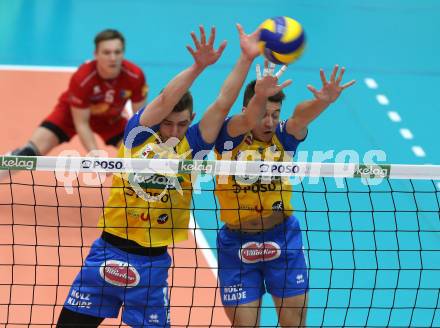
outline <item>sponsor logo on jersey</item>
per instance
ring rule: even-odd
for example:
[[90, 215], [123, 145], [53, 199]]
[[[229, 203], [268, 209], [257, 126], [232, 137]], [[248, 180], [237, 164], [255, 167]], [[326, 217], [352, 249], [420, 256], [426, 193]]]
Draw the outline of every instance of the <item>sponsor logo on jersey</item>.
[[130, 288], [138, 285], [140, 280], [140, 276], [136, 268], [125, 262], [114, 260], [110, 260], [101, 264], [100, 269], [100, 274], [103, 279], [108, 283], [117, 286], [121, 286]]
[[[160, 201], [163, 203], [168, 203], [168, 202], [170, 198], [169, 194], [164, 190], [161, 192], [156, 192], [146, 191], [143, 189], [136, 186], [132, 186], [134, 187], [128, 187], [124, 188], [125, 195], [132, 197], [140, 198], [141, 196], [144, 200], [151, 201]], [[131, 216], [138, 217], [139, 217], [139, 213], [135, 213], [137, 214]]]
[[284, 210], [284, 205], [282, 201], [277, 201], [275, 202], [274, 202], [272, 206], [272, 210], [276, 212], [280, 212]]
[[2, 156], [0, 160], [0, 167], [1, 169], [12, 170], [34, 170], [36, 167], [37, 159], [35, 158], [24, 157], [18, 156]]
[[77, 308], [85, 308], [90, 309], [92, 305], [91, 298], [91, 294], [78, 291], [74, 287], [70, 292], [66, 301], [66, 303]]
[[253, 205], [255, 206], [247, 205], [240, 205], [239, 208], [241, 210], [245, 210], [254, 211], [258, 213], [262, 213], [264, 209], [263, 208], [261, 205]]
[[149, 154], [153, 149], [152, 145], [148, 144], [144, 149], [142, 152], [141, 157], [146, 158], [147, 158]]
[[301, 284], [305, 282], [304, 275], [302, 274], [297, 274], [296, 277], [296, 282], [297, 284]]
[[128, 215], [135, 218], [139, 219], [146, 222], [150, 220], [150, 216], [148, 213], [142, 212], [137, 211], [139, 210], [133, 209], [128, 208], [126, 211], [127, 215]]
[[154, 313], [150, 315], [149, 318], [149, 323], [155, 324], [159, 324], [159, 315], [155, 313]]
[[249, 242], [243, 245], [238, 254], [242, 262], [247, 263], [256, 263], [264, 261], [265, 262], [277, 259], [281, 254], [280, 246], [277, 243], [268, 241], [270, 242], [258, 243], [260, 242]]
[[223, 300], [226, 301], [236, 301], [244, 299], [248, 298], [247, 297], [247, 292], [242, 288], [242, 284], [237, 284], [235, 285], [227, 286], [223, 288]]
[[135, 173], [129, 175], [129, 182], [133, 184], [140, 185], [138, 186], [142, 188], [161, 189], [165, 189], [174, 190], [178, 187], [180, 187], [180, 183], [184, 180], [182, 176], [166, 176], [157, 174], [145, 173]]
[[157, 221], [159, 224], [163, 224], [167, 222], [168, 220], [168, 214], [164, 213], [165, 214], [161, 214], [158, 218]]
[[143, 221], [149, 221], [150, 219], [150, 215], [148, 214], [145, 215], [145, 213], [141, 213], [140, 217], [139, 218]]
[[276, 189], [276, 184], [277, 183], [273, 182], [269, 184], [254, 183], [256, 184], [248, 185], [241, 185], [237, 183], [233, 185], [233, 193], [241, 193], [241, 192], [245, 193], [249, 192], [256, 193], [262, 193], [266, 192], [275, 191]]

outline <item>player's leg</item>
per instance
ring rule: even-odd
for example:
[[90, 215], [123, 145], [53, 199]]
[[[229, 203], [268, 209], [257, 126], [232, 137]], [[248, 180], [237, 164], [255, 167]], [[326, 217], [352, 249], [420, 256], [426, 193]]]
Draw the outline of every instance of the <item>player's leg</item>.
[[260, 317], [260, 313], [261, 299], [255, 301], [244, 304], [240, 304], [239, 306], [224, 306], [225, 312], [233, 327], [259, 327]]
[[218, 272], [222, 302], [226, 313], [231, 322], [234, 327], [258, 327], [259, 323], [260, 304], [262, 295], [265, 293], [260, 259], [252, 262], [247, 261], [242, 252], [248, 243], [261, 243], [257, 235], [245, 235], [237, 231], [232, 231], [224, 227], [219, 232], [217, 240], [218, 261], [219, 267]]
[[[25, 145], [14, 150], [6, 155], [21, 156], [37, 156], [46, 155], [49, 151], [55, 147], [60, 144], [60, 139], [53, 131], [41, 126], [34, 131], [34, 132], [31, 138]], [[0, 181], [13, 174], [19, 171], [8, 171], [0, 171]]]
[[[69, 108], [62, 104], [58, 104], [53, 111], [41, 124], [33, 133], [29, 141], [24, 145], [6, 154], [7, 155], [22, 156], [43, 156], [50, 152], [53, 148], [62, 143], [68, 141], [76, 134]], [[18, 171], [0, 171], [0, 181], [16, 172]]]
[[[149, 248], [157, 253], [151, 256], [128, 255], [127, 259], [131, 270], [137, 273], [138, 281], [133, 282], [131, 287], [122, 291], [120, 296], [124, 303], [122, 315], [123, 322], [131, 327], [161, 327], [166, 328], [170, 327], [168, 284], [168, 271], [171, 264], [171, 259], [165, 247]], [[157, 254], [162, 248], [163, 254]]]
[[307, 309], [308, 275], [308, 271], [303, 246], [301, 232], [298, 220], [294, 217], [289, 217], [280, 225], [266, 232], [265, 233], [265, 240], [269, 241], [279, 249], [279, 255], [273, 258], [273, 260], [267, 259], [264, 264], [264, 274], [267, 291], [272, 295], [279, 317], [279, 322], [282, 327], [296, 327], [305, 326], [306, 313]]
[[[61, 143], [59, 137], [51, 130], [45, 127], [41, 126], [35, 130], [30, 139], [26, 147], [29, 147], [29, 145], [33, 145], [35, 148], [35, 154], [27, 156], [42, 156], [46, 155], [54, 148]], [[21, 156], [24, 154], [18, 153], [16, 155]]]
[[303, 294], [286, 298], [281, 298], [273, 296], [273, 298], [277, 312], [279, 321], [279, 325], [284, 328], [287, 327], [306, 327], [306, 319], [307, 305], [308, 299], [307, 294]]
[[18, 156], [43, 156], [48, 154], [53, 148], [62, 143], [70, 140], [76, 133], [69, 107], [67, 105], [59, 103], [49, 115], [45, 118], [41, 124], [33, 133], [30, 139], [26, 145], [13, 151], [11, 154]]
[[95, 328], [99, 326], [102, 322], [104, 318], [97, 317], [79, 313], [75, 312], [63, 307], [61, 312], [57, 323], [56, 328]]
[[58, 324], [69, 324], [68, 319], [70, 312], [78, 313], [78, 317], [88, 321], [92, 321], [91, 317], [95, 317], [94, 323], [99, 322], [102, 318], [117, 317], [122, 303], [122, 301], [119, 296], [120, 289], [125, 289], [119, 286], [108, 283], [108, 281], [112, 281], [107, 274], [107, 267], [111, 271], [111, 263], [119, 263], [120, 256], [117, 250], [106, 242], [101, 237], [94, 242], [86, 259], [81, 269], [72, 284], [63, 307], [71, 312], [64, 311], [60, 314]]

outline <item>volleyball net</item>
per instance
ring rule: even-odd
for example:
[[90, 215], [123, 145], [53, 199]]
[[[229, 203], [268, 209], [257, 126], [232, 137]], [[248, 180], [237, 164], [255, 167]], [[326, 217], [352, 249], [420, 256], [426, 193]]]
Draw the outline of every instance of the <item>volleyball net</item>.
[[[192, 186], [190, 234], [189, 240], [171, 245], [168, 250], [173, 262], [169, 272], [169, 289], [171, 324], [177, 327], [230, 327], [222, 306], [217, 278], [216, 238], [221, 225], [219, 203], [214, 193], [218, 186], [214, 176], [243, 176], [253, 181], [246, 187], [248, 192], [264, 195], [263, 181], [268, 178], [267, 189], [274, 178], [287, 179], [293, 187], [292, 200], [295, 215], [300, 221], [309, 275], [309, 299], [307, 317], [307, 326], [346, 327], [435, 327], [440, 325], [440, 166], [313, 163], [167, 160], [153, 159], [54, 157], [0, 157], [0, 170], [10, 172], [9, 177], [0, 181], [0, 327], [48, 327], [55, 324], [73, 281], [90, 249], [91, 243], [102, 234], [96, 223], [103, 212], [111, 187], [111, 173], [147, 174], [151, 182], [171, 185], [168, 177], [180, 174], [191, 174]], [[278, 327], [276, 312], [270, 297], [264, 296], [260, 327]], [[101, 326], [121, 326], [121, 319], [107, 319]], [[84, 295], [81, 301], [88, 302]]]

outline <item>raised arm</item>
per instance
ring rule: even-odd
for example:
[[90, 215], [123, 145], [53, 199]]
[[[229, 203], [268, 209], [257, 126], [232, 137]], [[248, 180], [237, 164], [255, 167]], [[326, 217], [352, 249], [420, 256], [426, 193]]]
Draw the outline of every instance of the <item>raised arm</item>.
[[223, 123], [238, 96], [254, 59], [259, 55], [258, 42], [260, 30], [258, 29], [249, 35], [245, 33], [241, 25], [237, 24], [237, 29], [239, 34], [241, 53], [239, 58], [233, 69], [223, 84], [216, 100], [210, 106], [202, 118], [199, 126], [204, 142], [213, 143], [216, 139]]
[[139, 102], [132, 103], [132, 108], [133, 114], [137, 113], [144, 105], [145, 107], [146, 101], [147, 99], [144, 100]]
[[236, 137], [244, 134], [252, 130], [253, 127], [263, 118], [266, 111], [266, 105], [268, 98], [275, 95], [292, 83], [292, 80], [288, 80], [279, 85], [278, 84], [279, 79], [287, 68], [285, 65], [275, 74], [274, 73], [275, 64], [269, 64], [267, 60], [264, 61], [264, 71], [262, 75], [261, 73], [259, 65], [256, 66], [257, 78], [255, 85], [255, 94], [250, 100], [246, 108], [239, 114], [234, 116], [229, 120], [227, 128], [228, 135], [232, 137]]
[[206, 35], [203, 26], [200, 26], [200, 42], [193, 31], [191, 35], [194, 42], [195, 50], [190, 46], [186, 46], [194, 59], [194, 64], [180, 73], [171, 80], [161, 93], [151, 102], [147, 105], [140, 118], [140, 123], [145, 126], [152, 126], [158, 124], [171, 113], [174, 107], [185, 93], [190, 87], [194, 81], [206, 67], [215, 63], [220, 57], [226, 45], [226, 41], [223, 41], [217, 50], [214, 49], [215, 33], [215, 29], [213, 26], [208, 42], [206, 40]]
[[286, 128], [288, 133], [294, 135], [298, 140], [302, 139], [306, 136], [308, 125], [314, 120], [332, 103], [338, 99], [343, 90], [353, 85], [356, 81], [352, 80], [340, 86], [345, 70], [346, 69], [342, 67], [337, 78], [339, 66], [335, 65], [329, 81], [327, 81], [323, 68], [320, 71], [320, 75], [322, 83], [322, 87], [319, 91], [311, 85], [306, 86], [314, 95], [315, 99], [302, 102], [297, 105], [291, 118], [287, 121]]

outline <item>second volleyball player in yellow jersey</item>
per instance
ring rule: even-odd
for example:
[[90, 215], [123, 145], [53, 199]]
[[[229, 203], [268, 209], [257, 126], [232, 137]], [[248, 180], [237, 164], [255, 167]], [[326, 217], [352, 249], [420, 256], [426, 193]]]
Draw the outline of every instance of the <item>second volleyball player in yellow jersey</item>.
[[[57, 327], [89, 327], [97, 327], [105, 317], [117, 317], [119, 310], [123, 305], [122, 319], [127, 325], [135, 327], [169, 327], [168, 272], [171, 262], [167, 246], [186, 239], [190, 213], [191, 183], [188, 175], [168, 177], [158, 173], [154, 175], [130, 174], [114, 175], [110, 196], [98, 224], [103, 228], [102, 236], [94, 243], [80, 272], [73, 283], [60, 316]], [[194, 64], [176, 76], [153, 101], [131, 118], [126, 128], [124, 142], [119, 155], [137, 158], [180, 158], [185, 159], [202, 158], [211, 150], [227, 114], [237, 98], [253, 60], [259, 54], [258, 45], [259, 30], [247, 36], [238, 24], [241, 54], [236, 65], [225, 81], [217, 98], [204, 114], [199, 123], [191, 125], [194, 118], [192, 97], [188, 90], [194, 81], [206, 67], [215, 63], [221, 55], [227, 43], [222, 43], [218, 50], [214, 50], [215, 28], [207, 41], [204, 29], [200, 26], [200, 40], [191, 32], [195, 48], [187, 47], [194, 60]], [[263, 94], [254, 96], [249, 104], [250, 108], [263, 106], [267, 97], [264, 92], [273, 88], [271, 79], [261, 80]], [[291, 82], [287, 81], [283, 86], [274, 86], [280, 90]]]
[[[235, 327], [254, 327], [259, 325], [259, 314], [262, 296], [267, 291], [272, 295], [279, 318], [278, 324], [282, 327], [294, 327], [305, 326], [305, 318], [307, 302], [308, 278], [306, 262], [302, 247], [301, 231], [298, 220], [294, 217], [291, 203], [292, 187], [278, 177], [256, 179], [230, 176], [226, 177], [217, 177], [216, 194], [219, 200], [221, 219], [225, 224], [219, 232], [217, 242], [220, 289], [223, 303], [227, 314]], [[352, 85], [354, 81], [341, 85], [344, 67], [337, 78], [338, 67], [336, 65], [328, 82], [321, 69], [322, 90], [317, 90], [309, 84], [308, 89], [314, 94], [315, 99], [301, 103], [296, 108], [292, 117], [284, 121], [280, 121], [280, 109], [285, 96], [282, 91], [270, 97], [259, 113], [253, 108], [249, 108], [249, 102], [257, 91], [259, 77], [248, 85], [244, 95], [243, 112], [226, 120], [219, 135], [215, 148], [218, 159], [276, 161], [288, 161], [292, 159], [300, 142], [306, 138], [308, 125], [339, 97], [343, 89]], [[273, 69], [266, 69], [264, 75], [273, 75]]]

